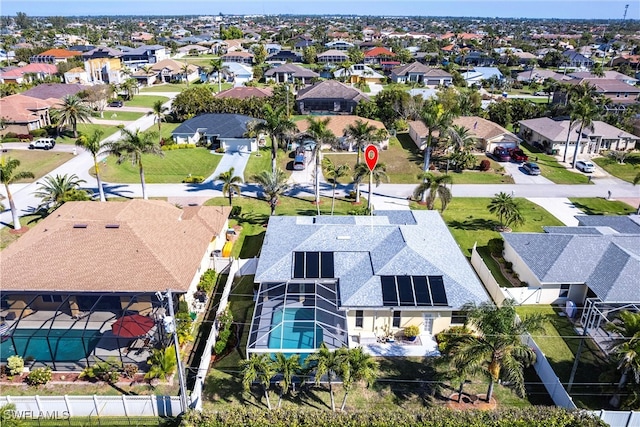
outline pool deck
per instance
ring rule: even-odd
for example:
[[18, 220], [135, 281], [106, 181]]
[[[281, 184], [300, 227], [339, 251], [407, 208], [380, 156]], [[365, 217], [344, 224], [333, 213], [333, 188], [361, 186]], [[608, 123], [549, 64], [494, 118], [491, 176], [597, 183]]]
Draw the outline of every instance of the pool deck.
[[436, 342], [431, 335], [423, 334], [418, 337], [413, 342], [401, 340], [397, 340], [391, 343], [371, 343], [362, 345], [364, 351], [368, 354], [378, 357], [407, 357], [411, 356], [420, 357], [431, 357], [440, 355]]

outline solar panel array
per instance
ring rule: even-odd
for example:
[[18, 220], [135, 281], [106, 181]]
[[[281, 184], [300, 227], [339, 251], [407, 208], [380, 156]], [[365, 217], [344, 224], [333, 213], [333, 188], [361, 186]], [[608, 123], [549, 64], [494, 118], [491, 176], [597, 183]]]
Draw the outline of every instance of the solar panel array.
[[383, 306], [447, 306], [448, 304], [442, 276], [380, 276], [381, 281], [383, 300]]
[[334, 252], [294, 252], [293, 267], [293, 278], [306, 279], [329, 278], [334, 278]]

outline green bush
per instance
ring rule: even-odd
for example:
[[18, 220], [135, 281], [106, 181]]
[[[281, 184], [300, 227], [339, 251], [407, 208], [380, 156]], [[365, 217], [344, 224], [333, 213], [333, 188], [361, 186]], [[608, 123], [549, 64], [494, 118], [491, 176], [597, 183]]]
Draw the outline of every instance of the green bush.
[[128, 378], [133, 378], [138, 371], [139, 369], [137, 365], [133, 364], [125, 364], [123, 368], [123, 374]]
[[22, 357], [18, 355], [14, 355], [7, 358], [7, 366], [9, 375], [14, 376], [12, 375], [17, 375], [23, 372], [24, 366], [24, 361]]
[[118, 381], [122, 368], [122, 364], [120, 361], [112, 360], [100, 361], [91, 366], [86, 367], [80, 374], [79, 379], [94, 380], [107, 382], [112, 384]]
[[47, 384], [52, 378], [52, 373], [50, 367], [44, 367], [38, 368], [32, 370], [27, 376], [26, 381], [28, 385], [33, 386], [38, 386]]
[[9, 132], [4, 135], [5, 140], [6, 139], [9, 138], [13, 139], [14, 138], [18, 138], [18, 134], [14, 132]]
[[162, 151], [169, 151], [181, 149], [187, 149], [196, 148], [196, 144], [182, 144], [173, 143], [169, 144], [166, 144], [161, 147]]
[[493, 256], [500, 257], [502, 256], [504, 247], [504, 241], [500, 238], [494, 238], [489, 240], [487, 245], [490, 252]]
[[473, 332], [465, 326], [453, 326], [437, 334], [435, 338], [438, 344], [438, 347], [441, 352], [445, 351], [451, 340], [465, 335], [469, 335]]
[[405, 337], [411, 338], [416, 337], [420, 334], [420, 331], [418, 326], [414, 325], [410, 325], [410, 326], [405, 327], [403, 332]]
[[21, 142], [19, 138], [10, 138], [6, 137], [2, 139], [2, 142], [7, 142], [5, 143], [14, 142]]
[[35, 137], [43, 137], [47, 135], [47, 133], [46, 129], [36, 129], [29, 132], [29, 133]]
[[241, 206], [235, 205], [237, 206], [233, 206], [230, 213], [230, 218], [238, 218], [241, 214], [242, 209]]
[[203, 273], [197, 286], [198, 291], [204, 292], [209, 296], [215, 287], [217, 278], [215, 270], [209, 269]]
[[218, 320], [219, 330], [216, 343], [214, 347], [214, 354], [222, 354], [227, 347], [229, 339], [231, 336], [231, 327], [233, 320], [231, 311], [227, 308], [218, 316]]
[[182, 183], [196, 183], [198, 184], [203, 182], [205, 178], [203, 177], [205, 176], [196, 176], [190, 175], [183, 180]]

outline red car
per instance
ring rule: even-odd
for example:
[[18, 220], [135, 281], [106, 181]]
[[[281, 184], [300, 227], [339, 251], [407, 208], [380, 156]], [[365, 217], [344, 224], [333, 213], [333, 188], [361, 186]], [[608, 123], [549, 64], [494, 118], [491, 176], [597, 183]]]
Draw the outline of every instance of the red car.
[[513, 161], [518, 162], [524, 162], [528, 161], [528, 157], [521, 149], [517, 148], [512, 148], [508, 150], [510, 156]]

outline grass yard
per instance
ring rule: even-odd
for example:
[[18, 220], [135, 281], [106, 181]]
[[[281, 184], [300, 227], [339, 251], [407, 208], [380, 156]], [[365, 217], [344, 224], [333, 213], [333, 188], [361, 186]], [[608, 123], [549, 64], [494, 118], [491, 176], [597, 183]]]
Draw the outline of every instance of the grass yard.
[[632, 182], [636, 175], [640, 174], [640, 152], [637, 151], [630, 154], [625, 160], [625, 164], [619, 164], [616, 160], [609, 157], [602, 157], [594, 158], [593, 162], [607, 171], [608, 173], [628, 182]]
[[[561, 382], [566, 385], [569, 379], [579, 344], [580, 338], [574, 329], [572, 323], [565, 317], [558, 316], [558, 311], [548, 305], [518, 306], [517, 311], [521, 317], [535, 313], [541, 313], [545, 317], [544, 332], [533, 334], [534, 339], [547, 358]], [[586, 339], [572, 388], [572, 396], [578, 407], [594, 409], [602, 407], [603, 399], [600, 389], [594, 384], [601, 382], [598, 377], [608, 369], [607, 363], [599, 349], [591, 339]]]
[[164, 96], [148, 95], [137, 95], [130, 100], [125, 102], [125, 107], [140, 107], [147, 108], [151, 109], [156, 101], [160, 100], [164, 103], [170, 99]]
[[611, 200], [607, 200], [603, 198], [570, 198], [569, 200], [578, 208], [588, 215], [627, 215], [636, 213], [636, 209], [625, 203], [620, 201]]
[[182, 83], [178, 84], [166, 83], [168, 84], [161, 84], [144, 87], [140, 89], [140, 92], [148, 93], [151, 92], [180, 92], [186, 88], [186, 84]]
[[108, 111], [104, 111], [103, 117], [100, 117], [98, 113], [94, 118], [98, 119], [109, 120], [134, 121], [144, 116], [145, 114], [140, 112], [120, 111], [106, 110]]
[[555, 157], [545, 154], [540, 150], [525, 143], [521, 143], [520, 148], [529, 156], [529, 160], [534, 161], [539, 165], [542, 175], [556, 184], [588, 184], [589, 180], [587, 175], [567, 169], [557, 161]]
[[[30, 183], [35, 181], [42, 177], [74, 157], [72, 153], [56, 151], [54, 147], [52, 150], [10, 150], [6, 153], [2, 153], [3, 158], [11, 158], [20, 160], [20, 165], [16, 171], [27, 171], [31, 172], [35, 175], [35, 179], [25, 179], [16, 181], [16, 183]], [[4, 202], [8, 207], [8, 201]]]
[[[161, 130], [160, 137], [163, 139], [167, 140], [171, 140], [172, 138], [172, 132], [182, 123], [168, 123], [162, 122], [161, 125]], [[146, 131], [150, 131], [157, 132], [157, 124], [154, 125]]]
[[[13, 223], [5, 224], [8, 226], [0, 228], [0, 250], [2, 250], [10, 244], [15, 241], [19, 239], [24, 233], [19, 234], [15, 234], [10, 231], [13, 230]], [[34, 226], [44, 218], [39, 215], [26, 215], [21, 217], [20, 218], [20, 223], [23, 229], [30, 228]], [[8, 203], [6, 203], [7, 207], [8, 209]]]
[[[213, 173], [222, 156], [212, 154], [204, 148], [196, 148], [194, 149], [182, 149], [163, 152], [165, 157], [149, 155], [143, 155], [143, 163], [146, 183], [181, 183], [189, 174], [206, 178]], [[101, 177], [105, 182], [124, 183], [139, 183], [140, 179], [137, 165], [132, 165], [130, 161], [125, 161], [118, 166], [116, 157], [111, 156], [106, 159], [106, 165], [101, 166]]]
[[[95, 130], [100, 130], [103, 132], [102, 137], [104, 139], [119, 131], [118, 127], [114, 125], [106, 125], [91, 123], [79, 123], [77, 126], [78, 136], [86, 135], [87, 136], [91, 136]], [[71, 129], [66, 129], [61, 136], [56, 139], [56, 144], [75, 144], [76, 138], [73, 137], [73, 133]]]
[[[256, 152], [251, 153], [247, 164], [244, 171], [244, 182], [250, 182], [252, 177], [264, 170], [271, 171], [271, 153], [270, 140], [266, 147], [262, 147]], [[278, 149], [278, 160], [285, 157], [289, 160], [284, 151]], [[282, 162], [278, 162], [279, 166]]]

